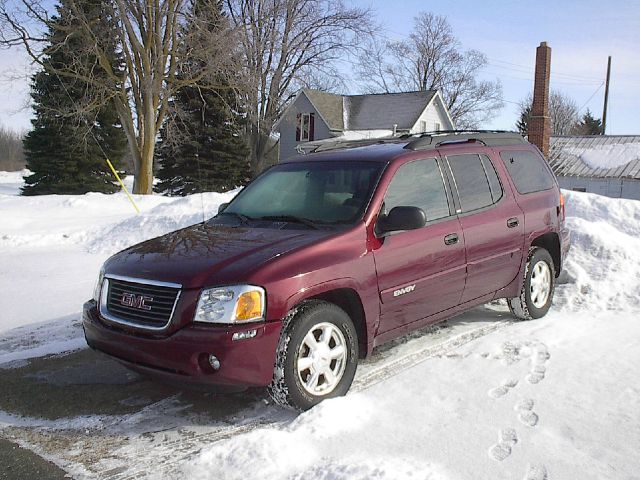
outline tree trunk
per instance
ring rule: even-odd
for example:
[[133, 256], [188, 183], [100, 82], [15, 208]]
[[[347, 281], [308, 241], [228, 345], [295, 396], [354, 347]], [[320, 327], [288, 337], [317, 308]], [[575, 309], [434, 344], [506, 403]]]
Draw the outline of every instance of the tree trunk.
[[138, 170], [138, 174], [135, 179], [134, 188], [134, 194], [153, 194], [153, 163], [155, 144], [152, 140], [151, 142], [145, 142], [141, 152], [141, 156], [140, 165]]
[[251, 173], [253, 178], [260, 174], [266, 167], [266, 160], [265, 155], [268, 142], [268, 137], [260, 132], [256, 126], [251, 126], [250, 140], [251, 154], [250, 158], [251, 168]]

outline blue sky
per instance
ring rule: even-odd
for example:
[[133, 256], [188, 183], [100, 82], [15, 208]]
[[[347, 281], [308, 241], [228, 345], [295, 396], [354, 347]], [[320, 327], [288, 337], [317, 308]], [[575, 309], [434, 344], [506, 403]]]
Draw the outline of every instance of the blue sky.
[[544, 40], [552, 47], [551, 86], [571, 96], [584, 113], [588, 107], [598, 118], [602, 116], [606, 67], [608, 54], [612, 56], [612, 69], [608, 116], [607, 134], [640, 134], [640, 0], [611, 0], [607, 2], [590, 0], [574, 1], [557, 0], [501, 1], [496, 0], [416, 1], [412, 0], [392, 1], [356, 0], [356, 4], [373, 8], [378, 18], [385, 22], [384, 33], [395, 39], [401, 39], [411, 31], [415, 14], [420, 11], [427, 11], [446, 16], [464, 47], [477, 49], [489, 56], [489, 64], [482, 74], [485, 78], [501, 80], [504, 91], [505, 107], [486, 128], [513, 129], [518, 115], [518, 104], [533, 87], [533, 71], [536, 47]]
[[[489, 64], [482, 73], [483, 77], [502, 80], [504, 91], [505, 106], [496, 118], [484, 127], [490, 128], [513, 129], [518, 115], [517, 103], [533, 88], [533, 68], [536, 48], [541, 41], [547, 41], [552, 48], [552, 88], [557, 88], [574, 99], [583, 112], [588, 108], [599, 118], [602, 113], [607, 56], [612, 55], [612, 71], [607, 134], [640, 134], [640, 0], [611, 0], [606, 2], [590, 0], [576, 1], [547, 0], [509, 1], [487, 0], [479, 1], [465, 0], [435, 2], [412, 0], [355, 0], [350, 3], [373, 8], [377, 20], [384, 23], [384, 34], [391, 39], [402, 39], [412, 30], [414, 16], [421, 11], [430, 11], [447, 17], [464, 47], [480, 50], [488, 56]], [[29, 70], [25, 57], [20, 51], [0, 51], [0, 123], [16, 129], [29, 129], [28, 82], [24, 79]]]

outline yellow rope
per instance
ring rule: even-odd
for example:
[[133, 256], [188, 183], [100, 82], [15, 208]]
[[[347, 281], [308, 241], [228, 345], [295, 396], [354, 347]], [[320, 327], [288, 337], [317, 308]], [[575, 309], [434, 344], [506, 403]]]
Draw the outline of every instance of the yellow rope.
[[137, 213], [140, 214], [140, 211], [133, 198], [127, 189], [117, 172], [112, 164], [108, 158], [107, 157], [106, 161], [111, 170], [122, 187], [130, 201], [134, 207]]

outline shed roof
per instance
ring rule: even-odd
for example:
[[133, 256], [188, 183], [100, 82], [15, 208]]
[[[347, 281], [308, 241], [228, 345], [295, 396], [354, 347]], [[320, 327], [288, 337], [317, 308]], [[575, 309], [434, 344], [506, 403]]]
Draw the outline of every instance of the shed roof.
[[550, 165], [556, 176], [571, 176], [609, 178], [631, 178], [640, 179], [640, 136], [616, 136], [601, 135], [597, 136], [557, 136], [551, 137], [549, 159]]

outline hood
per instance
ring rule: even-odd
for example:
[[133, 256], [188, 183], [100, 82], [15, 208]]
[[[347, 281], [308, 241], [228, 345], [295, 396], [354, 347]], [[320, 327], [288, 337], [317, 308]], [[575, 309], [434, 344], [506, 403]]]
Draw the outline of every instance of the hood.
[[199, 224], [158, 237], [133, 246], [111, 257], [105, 264], [106, 273], [182, 284], [184, 288], [195, 288], [226, 283], [241, 283], [247, 281], [249, 276], [255, 269], [269, 260], [293, 250], [313, 243], [334, 233], [330, 231], [286, 229], [232, 227], [207, 224]]

